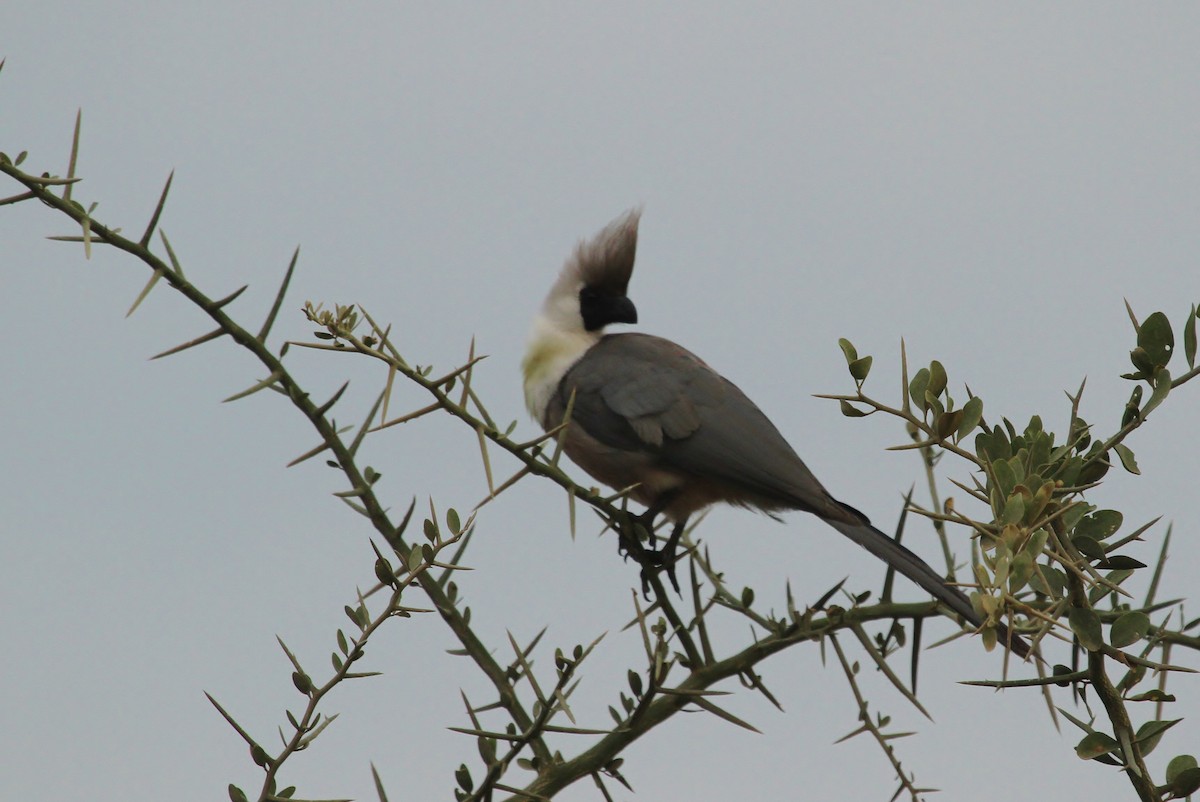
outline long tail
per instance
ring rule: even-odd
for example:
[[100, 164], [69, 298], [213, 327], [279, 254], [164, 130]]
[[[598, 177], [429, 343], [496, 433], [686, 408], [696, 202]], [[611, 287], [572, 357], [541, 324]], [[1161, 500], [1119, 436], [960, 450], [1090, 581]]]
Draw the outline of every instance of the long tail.
[[[974, 626], [980, 626], [983, 622], [974, 610], [967, 596], [958, 589], [947, 584], [944, 578], [917, 555], [882, 532], [867, 523], [852, 523], [826, 518], [826, 522], [853, 541], [918, 585]], [[1001, 623], [997, 623], [997, 632], [1000, 642], [1007, 645], [1018, 655], [1023, 658], [1029, 655], [1029, 645]]]

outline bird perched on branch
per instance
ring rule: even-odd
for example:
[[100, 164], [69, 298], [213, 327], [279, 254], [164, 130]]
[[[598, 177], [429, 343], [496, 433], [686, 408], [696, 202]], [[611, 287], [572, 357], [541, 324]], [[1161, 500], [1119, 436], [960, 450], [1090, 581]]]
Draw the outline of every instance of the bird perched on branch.
[[[651, 533], [655, 516], [665, 514], [675, 525], [664, 549], [648, 552], [626, 538], [625, 546], [644, 562], [648, 557], [669, 568], [673, 565], [674, 550], [690, 515], [718, 501], [765, 511], [801, 510], [815, 515], [933, 595], [940, 602], [978, 628], [983, 622], [966, 596], [911, 551], [872, 526], [865, 515], [831, 496], [761, 410], [738, 388], [686, 349], [669, 340], [641, 333], [604, 334], [607, 325], [637, 323], [637, 311], [627, 292], [635, 259], [640, 210], [633, 209], [620, 216], [589, 241], [581, 242], [566, 262], [536, 318], [523, 364], [525, 400], [531, 415], [548, 431], [568, 420], [562, 441], [566, 454], [596, 480], [616, 489], [631, 488], [628, 496], [648, 508], [639, 519]], [[997, 623], [998, 638], [1023, 657], [1029, 645]]]

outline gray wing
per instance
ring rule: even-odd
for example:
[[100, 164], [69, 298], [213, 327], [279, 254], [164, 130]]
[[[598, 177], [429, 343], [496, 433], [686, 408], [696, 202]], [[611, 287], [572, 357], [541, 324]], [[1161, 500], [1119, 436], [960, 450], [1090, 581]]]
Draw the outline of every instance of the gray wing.
[[[665, 339], [641, 334], [618, 334], [605, 337], [565, 374], [547, 417], [560, 421], [571, 393], [575, 395], [572, 422], [608, 448], [648, 455], [659, 466], [741, 491], [727, 499], [770, 509], [792, 508], [812, 512], [927, 591], [977, 627], [983, 622], [967, 597], [946, 581], [917, 555], [871, 525], [865, 515], [831, 497], [765, 415], [739, 389], [685, 349]], [[997, 634], [1022, 658], [1029, 652], [1029, 645], [998, 623]]]
[[[833, 500], [770, 421], [744, 393], [687, 350], [667, 340], [646, 334], [607, 335], [564, 375], [557, 400], [564, 408], [572, 392], [575, 396], [572, 421], [597, 440], [611, 447], [651, 454], [660, 466], [741, 489], [767, 509], [794, 508], [812, 511], [823, 517], [840, 517], [846, 508]], [[856, 511], [850, 518], [865, 521]]]
[[[667, 340], [643, 334], [607, 335], [565, 374], [547, 416], [560, 421], [571, 393], [575, 393], [572, 421], [598, 442], [613, 449], [649, 455], [656, 465], [740, 491], [726, 499], [770, 509], [792, 508], [810, 511], [910, 579], [977, 627], [983, 622], [968, 598], [914, 553], [874, 527], [863, 514], [831, 497], [765, 415], [737, 388], [688, 351]], [[998, 623], [996, 632], [1022, 658], [1029, 652], [1029, 645]]]

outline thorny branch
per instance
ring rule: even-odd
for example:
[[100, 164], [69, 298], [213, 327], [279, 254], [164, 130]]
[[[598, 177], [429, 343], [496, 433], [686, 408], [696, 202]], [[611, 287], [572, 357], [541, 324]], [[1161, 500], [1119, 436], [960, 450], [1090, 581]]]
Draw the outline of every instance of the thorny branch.
[[[327, 452], [350, 486], [338, 495], [369, 520], [405, 566], [396, 573], [381, 553], [375, 567], [380, 583], [367, 596], [386, 588], [392, 592], [380, 615], [368, 617], [365, 598], [347, 612], [361, 629], [352, 642], [338, 634], [344, 660], [335, 659], [335, 675], [318, 689], [288, 650], [296, 670], [293, 679], [308, 701], [282, 751], [273, 758], [218, 705], [221, 712], [251, 745], [255, 760], [267, 771], [260, 800], [275, 799], [275, 778], [286, 757], [307, 747], [333, 717], [320, 718], [316, 706], [339, 682], [365, 674], [350, 671], [368, 638], [389, 619], [415, 611], [400, 605], [401, 591], [417, 584], [488, 680], [514, 731], [483, 730], [471, 706], [467, 706], [478, 738], [487, 773], [477, 789], [464, 766], [458, 774], [461, 799], [491, 799], [495, 791], [511, 793], [513, 800], [546, 799], [581, 778], [592, 776], [604, 794], [601, 774], [622, 781], [618, 756], [630, 744], [685, 707], [695, 706], [743, 727], [750, 727], [711, 700], [715, 684], [735, 676], [777, 704], [753, 668], [770, 656], [803, 641], [831, 638], [864, 722], [892, 764], [901, 785], [915, 800], [921, 792], [904, 773], [879, 722], [872, 722], [836, 633], [848, 628], [897, 689], [920, 708], [916, 698], [886, 666], [887, 638], [872, 645], [861, 627], [864, 622], [906, 619], [916, 624], [938, 614], [936, 604], [883, 603], [869, 606], [854, 597], [848, 610], [827, 604], [840, 585], [805, 611], [796, 610], [789, 591], [785, 615], [755, 611], [753, 592], [732, 593], [699, 544], [684, 540], [691, 564], [690, 612], [685, 613], [653, 572], [648, 577], [655, 604], [635, 617], [647, 648], [646, 681], [631, 679], [632, 698], [621, 693], [623, 712], [609, 731], [556, 726], [553, 717], [564, 713], [577, 667], [596, 644], [556, 658], [557, 679], [549, 695], [543, 694], [524, 656], [537, 642], [519, 651], [516, 663], [502, 667], [469, 625], [469, 611], [459, 610], [450, 576], [469, 540], [474, 518], [442, 538], [435, 516], [425, 522], [432, 547], [410, 544], [403, 538], [408, 519], [394, 524], [375, 492], [376, 472], [355, 462], [358, 446], [368, 433], [439, 411], [456, 417], [477, 436], [490, 492], [476, 510], [529, 474], [549, 479], [600, 514], [610, 528], [633, 532], [621, 495], [607, 497], [573, 482], [560, 467], [560, 430], [523, 444], [500, 431], [471, 385], [476, 358], [473, 347], [466, 363], [439, 376], [408, 363], [390, 341], [390, 328], [379, 325], [362, 307], [305, 307], [309, 319], [323, 327], [324, 343], [285, 343], [277, 356], [266, 344], [297, 264], [294, 254], [269, 314], [256, 335], [241, 326], [225, 311], [246, 287], [215, 301], [189, 281], [166, 235], [157, 229], [171, 183], [169, 178], [147, 228], [136, 242], [92, 218], [93, 210], [72, 199], [79, 134], [78, 123], [67, 179], [30, 175], [0, 154], [0, 169], [26, 189], [0, 202], [9, 205], [35, 199], [74, 220], [83, 234], [59, 239], [114, 247], [139, 259], [152, 273], [129, 313], [163, 280], [214, 321], [216, 329], [158, 355], [163, 357], [226, 336], [255, 356], [268, 376], [231, 400], [266, 388], [283, 394], [316, 430], [321, 441], [293, 463]], [[1186, 669], [1152, 661], [1111, 644], [1094, 642], [1075, 619], [1063, 624], [1068, 609], [1099, 613], [1115, 626], [1136, 610], [1093, 611], [1097, 599], [1127, 595], [1118, 576], [1098, 570], [1118, 560], [1068, 535], [1088, 510], [1053, 501], [1097, 485], [1087, 474], [1144, 422], [1149, 405], [1082, 458], [1078, 482], [1059, 483], [1033, 515], [1007, 497], [1006, 474], [993, 455], [967, 449], [959, 441], [969, 428], [944, 391], [944, 375], [932, 369], [927, 396], [911, 393], [905, 358], [903, 404], [898, 408], [870, 399], [861, 389], [871, 362], [858, 359], [851, 346], [846, 355], [857, 384], [856, 394], [829, 397], [902, 418], [911, 432], [925, 462], [935, 509], [940, 506], [932, 471], [943, 451], [962, 457], [985, 477], [970, 493], [996, 507], [995, 521], [972, 521], [947, 503], [942, 510], [920, 511], [936, 521], [950, 572], [955, 568], [942, 522], [962, 523], [983, 539], [985, 566], [976, 566], [977, 599], [989, 616], [1017, 611], [1040, 628], [1039, 641], [1054, 628], [1087, 650], [1087, 670], [1055, 673], [1058, 681], [1091, 683], [1103, 701], [1121, 748], [1097, 753], [1119, 755], [1142, 799], [1161, 798], [1150, 778], [1124, 702], [1135, 682], [1116, 688], [1107, 679], [1105, 660], [1162, 671]], [[282, 363], [290, 345], [366, 355], [387, 365], [387, 383], [381, 399], [385, 419], [396, 374], [431, 394], [430, 404], [372, 427], [379, 403], [349, 443], [328, 415], [346, 387], [322, 404], [314, 403]], [[746, 617], [758, 632], [753, 643], [721, 659], [714, 654], [706, 619], [716, 607]], [[1140, 631], [1150, 645], [1200, 647], [1200, 638], [1187, 634], [1194, 622], [1177, 630], [1145, 625]], [[591, 746], [565, 759], [546, 741], [549, 734], [596, 737]], [[497, 485], [493, 478], [489, 442], [522, 464], [513, 476]], [[525, 749], [536, 778], [522, 790], [500, 782]], [[1165, 372], [1147, 374], [1157, 385], [1153, 404], [1197, 374], [1195, 366], [1171, 382]], [[1046, 564], [1021, 562], [1042, 529], [1052, 532], [1035, 549]], [[1073, 399], [1070, 449], [1088, 439], [1076, 423], [1078, 396]], [[519, 698], [518, 683], [526, 682], [538, 699], [531, 712]], [[1013, 575], [1035, 585], [1036, 597], [1018, 597]], [[354, 333], [360, 311], [372, 330], [362, 338]], [[441, 551], [454, 543], [459, 549], [448, 563], [438, 559]], [[1039, 504], [1037, 486], [1025, 489], [1025, 503]], [[150, 250], [156, 230], [167, 259]], [[495, 751], [498, 739], [510, 743], [503, 756]], [[672, 685], [667, 682], [677, 668], [686, 673]], [[438, 578], [430, 567], [445, 569]]]

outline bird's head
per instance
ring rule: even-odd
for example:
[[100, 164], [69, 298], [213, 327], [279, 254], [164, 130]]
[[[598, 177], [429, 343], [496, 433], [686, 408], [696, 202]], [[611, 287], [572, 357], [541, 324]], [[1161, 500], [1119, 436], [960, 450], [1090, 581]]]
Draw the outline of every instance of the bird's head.
[[605, 326], [614, 323], [637, 323], [637, 310], [626, 293], [635, 260], [640, 209], [634, 208], [619, 216], [591, 239], [581, 241], [564, 265], [543, 306], [542, 315], [560, 331], [582, 331], [599, 335]]
[[523, 364], [527, 405], [536, 420], [542, 420], [547, 401], [564, 372], [602, 337], [604, 328], [612, 323], [635, 323], [637, 319], [636, 307], [626, 294], [635, 259], [640, 208], [634, 208], [618, 217], [591, 239], [580, 242], [564, 265], [535, 320]]

